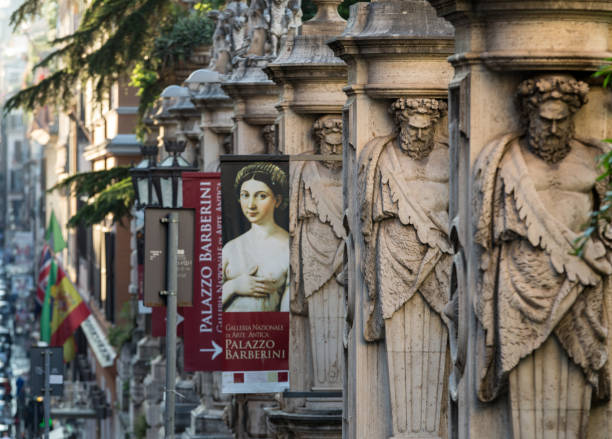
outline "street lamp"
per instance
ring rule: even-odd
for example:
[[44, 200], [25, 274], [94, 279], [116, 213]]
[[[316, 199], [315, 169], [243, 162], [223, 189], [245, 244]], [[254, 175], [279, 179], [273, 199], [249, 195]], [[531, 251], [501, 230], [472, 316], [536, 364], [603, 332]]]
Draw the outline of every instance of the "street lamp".
[[181, 155], [185, 148], [185, 142], [164, 140], [164, 146], [169, 155], [160, 163], [156, 163], [157, 145], [141, 146], [144, 159], [130, 171], [136, 195], [138, 208], [154, 207], [167, 209], [169, 214], [160, 220], [167, 225], [166, 278], [166, 289], [159, 294], [166, 298], [166, 383], [165, 438], [175, 439], [175, 411], [176, 350], [177, 341], [176, 336], [177, 304], [177, 262], [179, 215], [177, 209], [182, 207], [182, 172], [197, 171], [197, 168], [188, 163]]
[[157, 145], [153, 144], [141, 145], [140, 147], [143, 158], [138, 164], [129, 171], [131, 175], [136, 197], [136, 207], [139, 209], [159, 205], [159, 201], [160, 195], [154, 187], [151, 171], [152, 168], [156, 167], [156, 159], [158, 151]]

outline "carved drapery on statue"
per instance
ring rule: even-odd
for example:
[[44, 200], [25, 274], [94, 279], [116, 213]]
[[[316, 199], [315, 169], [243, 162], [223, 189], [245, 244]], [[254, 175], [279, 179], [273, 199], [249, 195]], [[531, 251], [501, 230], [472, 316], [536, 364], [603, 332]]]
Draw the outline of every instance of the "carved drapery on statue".
[[399, 128], [398, 134], [372, 139], [360, 153], [358, 171], [364, 258], [361, 266], [367, 288], [367, 296], [364, 301], [364, 336], [369, 342], [385, 338], [389, 378], [394, 438], [445, 437], [447, 397], [444, 391], [447, 381], [446, 360], [448, 347], [447, 318], [443, 311], [450, 298], [449, 280], [452, 258], [452, 249], [448, 240], [449, 166], [448, 139], [442, 136], [439, 120], [445, 116], [446, 104], [443, 100], [428, 98], [401, 98], [392, 104], [391, 111]]
[[[415, 109], [409, 111], [419, 114], [433, 114], [432, 122], [443, 116], [446, 110], [446, 103], [436, 99], [402, 99], [397, 101], [392, 108], [400, 128], [399, 134], [374, 139], [366, 145], [359, 158], [359, 174], [362, 232], [365, 245], [365, 259], [362, 265], [368, 291], [366, 315], [365, 338], [370, 341], [381, 339], [385, 333], [383, 319], [389, 318], [418, 291], [432, 308], [441, 315], [449, 296], [448, 283], [452, 251], [448, 241], [448, 189], [443, 189], [441, 193], [414, 193], [406, 183], [405, 177], [412, 181], [424, 181], [440, 187], [448, 176], [448, 140], [434, 135], [433, 124], [429, 134], [428, 145], [420, 149], [418, 141], [410, 141], [411, 132], [419, 129], [408, 124], [405, 106], [407, 101], [413, 102]], [[434, 148], [438, 163], [427, 162], [444, 169], [438, 169], [428, 176], [426, 171], [427, 163], [418, 164], [417, 160], [428, 148]], [[407, 175], [403, 163], [413, 162], [414, 175]], [[435, 206], [423, 206], [423, 200], [432, 200]], [[404, 143], [406, 152], [395, 146], [396, 142]], [[433, 189], [427, 183], [422, 189]]]
[[[292, 170], [290, 230], [292, 238], [291, 251], [292, 287], [291, 312], [302, 315], [308, 315], [311, 335], [314, 370], [314, 385], [315, 389], [340, 388], [342, 383], [341, 365], [342, 359], [342, 344], [340, 339], [344, 320], [343, 288], [337, 280], [343, 269], [345, 232], [342, 223], [342, 199], [341, 162], [323, 161], [296, 161]], [[316, 154], [340, 154], [342, 145], [342, 119], [337, 116], [324, 116], [316, 121], [313, 128], [318, 147]]]
[[[609, 380], [607, 368], [607, 325], [603, 303], [603, 294], [610, 294], [610, 236], [605, 237], [603, 224], [585, 245], [583, 258], [573, 255], [575, 241], [580, 235], [579, 227], [586, 223], [603, 187], [595, 186], [596, 159], [607, 147], [597, 142], [573, 138], [572, 114], [585, 102], [588, 89], [585, 84], [563, 76], [547, 76], [524, 82], [519, 90], [524, 118], [528, 126], [528, 136], [508, 135], [486, 147], [479, 156], [475, 166], [475, 198], [478, 202], [475, 242], [480, 246], [481, 266], [475, 310], [483, 329], [480, 357], [481, 367], [478, 394], [483, 401], [490, 401], [497, 396], [507, 376], [523, 358], [537, 350], [553, 333], [574, 363], [580, 367], [598, 397], [609, 395]], [[555, 205], [573, 214], [573, 219], [548, 209], [550, 196], [556, 196]], [[538, 126], [550, 120], [562, 122], [570, 118], [566, 128]], [[557, 118], [546, 107], [550, 102], [562, 109]], [[579, 209], [581, 200], [592, 200], [587, 208]], [[546, 181], [545, 171], [558, 173]]]
[[522, 82], [518, 90], [519, 109], [526, 134], [509, 134], [485, 147], [476, 160], [474, 170], [474, 241], [479, 270], [476, 284], [475, 313], [480, 324], [477, 335], [478, 397], [485, 402], [492, 401], [507, 387], [514, 438], [539, 437], [545, 434], [571, 438], [586, 438], [592, 397], [599, 399], [609, 397], [608, 332], [604, 298], [611, 293], [610, 282], [612, 267], [610, 225], [602, 222], [595, 227], [580, 256], [574, 255], [574, 244], [606, 190], [606, 182], [596, 183], [598, 157], [608, 148], [600, 142], [576, 138], [574, 131], [573, 116], [587, 100], [588, 86], [566, 75], [544, 75]]

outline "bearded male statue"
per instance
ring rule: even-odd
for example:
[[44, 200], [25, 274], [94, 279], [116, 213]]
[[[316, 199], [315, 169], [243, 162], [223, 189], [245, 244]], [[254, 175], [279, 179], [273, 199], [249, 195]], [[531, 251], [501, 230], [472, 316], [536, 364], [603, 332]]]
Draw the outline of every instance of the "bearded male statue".
[[[290, 215], [292, 288], [291, 312], [308, 316], [309, 322], [314, 375], [313, 390], [342, 389], [342, 344], [341, 340], [344, 320], [343, 287], [337, 280], [343, 267], [345, 233], [342, 223], [342, 161], [324, 160], [296, 161], [297, 165], [291, 169], [292, 173], [291, 211]], [[325, 156], [342, 154], [342, 118], [334, 115], [320, 117], [312, 126], [317, 148], [315, 153]]]
[[390, 108], [400, 133], [373, 139], [364, 148], [359, 157], [359, 188], [361, 211], [361, 228], [364, 243], [362, 268], [368, 294], [365, 303], [364, 337], [370, 342], [386, 338], [394, 438], [426, 437], [446, 437], [446, 423], [443, 417], [447, 398], [443, 391], [446, 378], [447, 332], [443, 310], [450, 297], [449, 282], [452, 250], [448, 240], [449, 166], [448, 139], [442, 134], [447, 106], [444, 100], [430, 98], [402, 98], [395, 101]]
[[574, 255], [573, 246], [605, 191], [606, 182], [597, 183], [597, 159], [608, 147], [598, 142], [575, 138], [573, 116], [587, 101], [588, 85], [565, 75], [545, 75], [521, 82], [517, 93], [520, 115], [527, 133], [506, 135], [482, 149], [475, 164], [474, 185], [477, 214], [475, 218], [475, 240], [480, 260], [475, 309], [480, 325], [478, 397], [485, 402], [494, 400], [508, 383], [514, 438], [543, 437], [543, 431], [556, 437], [585, 438], [592, 396], [605, 399], [609, 393], [609, 382], [606, 315], [604, 309], [604, 294], [610, 294], [611, 254], [611, 230], [609, 222], [599, 224], [585, 245], [582, 257]]

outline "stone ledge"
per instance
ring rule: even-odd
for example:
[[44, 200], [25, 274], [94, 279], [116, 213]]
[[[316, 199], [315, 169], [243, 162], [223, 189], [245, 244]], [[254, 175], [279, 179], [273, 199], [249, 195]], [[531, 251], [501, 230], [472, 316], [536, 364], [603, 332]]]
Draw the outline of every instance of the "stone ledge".
[[268, 427], [269, 431], [275, 434], [284, 434], [291, 433], [293, 437], [301, 439], [328, 438], [342, 438], [342, 414], [340, 410], [330, 411], [319, 411], [287, 412], [273, 408], [265, 408]]

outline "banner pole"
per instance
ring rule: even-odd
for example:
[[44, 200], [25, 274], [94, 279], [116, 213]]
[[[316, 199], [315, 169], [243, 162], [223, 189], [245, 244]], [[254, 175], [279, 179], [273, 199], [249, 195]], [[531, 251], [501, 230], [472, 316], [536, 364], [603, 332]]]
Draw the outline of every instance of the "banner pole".
[[44, 358], [44, 371], [45, 369], [44, 389], [44, 438], [49, 439], [49, 429], [50, 407], [50, 368], [51, 370], [50, 361], [51, 351], [46, 347], [43, 352]]
[[175, 439], [175, 390], [176, 368], [176, 347], [177, 343], [176, 334], [177, 306], [177, 288], [178, 284], [177, 271], [178, 235], [178, 230], [179, 216], [177, 212], [170, 212], [166, 220], [168, 224], [167, 267], [167, 317], [166, 340], [166, 357], [167, 361], [166, 370], [166, 418], [165, 437], [171, 439]]

